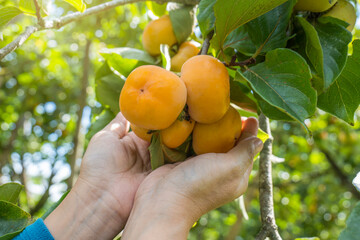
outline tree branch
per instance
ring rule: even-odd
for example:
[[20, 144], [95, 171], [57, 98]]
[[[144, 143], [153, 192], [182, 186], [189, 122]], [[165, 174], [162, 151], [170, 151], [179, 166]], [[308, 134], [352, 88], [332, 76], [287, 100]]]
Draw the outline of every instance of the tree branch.
[[[58, 29], [69, 23], [80, 20], [85, 17], [97, 14], [122, 5], [133, 3], [147, 1], [145, 0], [114, 0], [109, 2], [108, 2], [89, 8], [83, 12], [79, 12], [71, 13], [59, 18], [50, 20], [44, 20], [43, 23], [39, 22], [39, 26], [28, 26], [22, 34], [12, 42], [5, 46], [4, 48], [0, 49], [0, 61], [8, 54], [15, 50], [20, 46], [35, 32], [47, 29]], [[155, 2], [162, 4], [162, 3], [173, 2], [181, 3], [189, 5], [194, 5], [198, 4], [201, 0], [156, 0]]]
[[[13, 144], [14, 142], [17, 138], [19, 129], [23, 128], [24, 120], [25, 122], [25, 117], [23, 113], [22, 113], [15, 124], [15, 128], [11, 131], [11, 135], [6, 145], [1, 147], [2, 152], [0, 152], [0, 178], [2, 175], [1, 169], [9, 162], [11, 158], [11, 154], [13, 149]], [[1, 184], [1, 180], [0, 182]]]
[[56, 173], [55, 168], [54, 170], [55, 160], [54, 163], [52, 165], [52, 171], [50, 177], [48, 178], [46, 190], [45, 191], [41, 198], [39, 200], [34, 207], [31, 208], [29, 212], [32, 216], [40, 210], [44, 206], [48, 199], [50, 195], [49, 191], [51, 186], [52, 186], [52, 181]]
[[229, 63], [224, 63], [226, 62], [222, 63], [227, 67], [236, 66], [247, 66], [253, 64], [257, 63], [256, 62], [256, 59], [251, 57], [251, 58], [245, 60], [240, 62], [233, 61]]
[[24, 162], [24, 158], [22, 157], [21, 156], [20, 160], [22, 168], [22, 170], [20, 174], [20, 181], [21, 183], [24, 187], [25, 197], [25, 199], [26, 203], [25, 201], [26, 206], [28, 206], [29, 200], [28, 187], [27, 183], [26, 170]]
[[273, 197], [272, 169], [271, 157], [272, 155], [272, 144], [273, 140], [270, 127], [269, 119], [262, 114], [260, 114], [259, 119], [260, 128], [269, 135], [269, 139], [264, 143], [264, 147], [260, 154], [259, 167], [259, 180], [260, 202], [260, 207], [262, 224], [262, 228], [258, 234], [255, 239], [258, 240], [262, 240], [268, 237], [274, 240], [280, 240], [282, 239], [278, 232], [277, 227], [275, 220]]
[[77, 120], [73, 142], [74, 142], [74, 148], [73, 153], [69, 156], [69, 160], [68, 161], [70, 166], [71, 172], [69, 177], [66, 181], [69, 190], [70, 189], [71, 189], [73, 184], [73, 180], [75, 175], [75, 169], [76, 157], [78, 156], [79, 140], [81, 125], [83, 114], [84, 107], [86, 106], [86, 102], [87, 94], [86, 90], [88, 86], [89, 82], [88, 79], [90, 68], [90, 52], [91, 40], [88, 39], [86, 45], [84, 53], [83, 68], [83, 74], [81, 84], [81, 91], [78, 103], [79, 105], [79, 109], [77, 113]]
[[16, 39], [1, 49], [0, 50], [0, 60], [1, 60], [7, 55], [18, 48], [20, 46], [34, 33], [39, 30], [38, 29], [38, 28], [34, 26], [28, 26], [23, 33], [19, 35]]
[[199, 53], [199, 55], [207, 55], [210, 45], [210, 42], [214, 34], [214, 30], [212, 30], [206, 37], [204, 41], [201, 49]]
[[37, 19], [38, 19], [38, 24], [43, 27], [44, 25], [44, 21], [42, 17], [41, 16], [41, 9], [39, 5], [37, 0], [33, 0], [35, 6]]
[[323, 147], [319, 147], [319, 148], [324, 155], [325, 155], [326, 159], [331, 166], [335, 173], [339, 178], [344, 186], [346, 186], [349, 191], [358, 199], [360, 200], [360, 192], [358, 192], [349, 180], [347, 176], [337, 164], [335, 160], [329, 152], [324, 148]]

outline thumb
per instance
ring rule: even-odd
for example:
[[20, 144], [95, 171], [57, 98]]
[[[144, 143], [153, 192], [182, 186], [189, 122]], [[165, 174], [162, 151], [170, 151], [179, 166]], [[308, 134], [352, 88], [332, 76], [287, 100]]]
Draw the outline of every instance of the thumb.
[[244, 167], [246, 170], [248, 166], [253, 162], [253, 158], [262, 150], [263, 146], [263, 142], [258, 138], [254, 136], [253, 136], [240, 141], [239, 141], [237, 145], [227, 153], [228, 157], [231, 158], [231, 161], [235, 161], [236, 163], [241, 165], [243, 169]]

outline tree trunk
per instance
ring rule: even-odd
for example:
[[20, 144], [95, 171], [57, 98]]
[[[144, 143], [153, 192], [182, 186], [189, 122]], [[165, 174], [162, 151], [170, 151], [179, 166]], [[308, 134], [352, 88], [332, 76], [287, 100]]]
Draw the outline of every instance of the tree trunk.
[[[11, 158], [12, 149], [13, 145], [13, 142], [17, 139], [18, 135], [18, 131], [22, 128], [25, 120], [25, 117], [23, 113], [22, 113], [15, 124], [15, 128], [12, 130], [11, 135], [7, 144], [3, 147], [2, 148], [2, 153], [0, 153], [0, 176], [1, 178], [2, 174], [1, 170], [6, 164], [10, 162]], [[1, 180], [0, 182], [1, 184]]]
[[79, 107], [77, 114], [77, 120], [73, 142], [74, 142], [74, 146], [72, 154], [69, 156], [68, 161], [70, 165], [71, 173], [70, 177], [66, 181], [68, 189], [69, 189], [73, 186], [75, 173], [76, 158], [78, 155], [80, 138], [81, 122], [83, 116], [83, 112], [84, 108], [86, 105], [86, 101], [87, 95], [86, 90], [88, 86], [88, 79], [90, 67], [90, 58], [89, 54], [90, 52], [91, 40], [88, 39], [86, 44], [84, 57], [83, 64], [83, 74], [81, 82], [81, 92], [78, 103]]

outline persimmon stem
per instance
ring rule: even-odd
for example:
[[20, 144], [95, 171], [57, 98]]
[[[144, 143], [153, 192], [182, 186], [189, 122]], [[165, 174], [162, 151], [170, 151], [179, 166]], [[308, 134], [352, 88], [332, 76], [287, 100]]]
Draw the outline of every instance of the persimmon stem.
[[[238, 66], [243, 67], [241, 66], [246, 66], [256, 63], [256, 59], [255, 59], [251, 57], [251, 58], [245, 60], [240, 62], [236, 62], [233, 60], [234, 58], [232, 60], [230, 63], [227, 63], [223, 62], [223, 64], [227, 67]], [[236, 59], [236, 56], [235, 57]]]

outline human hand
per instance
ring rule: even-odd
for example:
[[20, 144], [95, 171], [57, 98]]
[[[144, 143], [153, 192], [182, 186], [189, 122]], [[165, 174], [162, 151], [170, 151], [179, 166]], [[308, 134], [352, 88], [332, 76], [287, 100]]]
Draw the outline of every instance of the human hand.
[[[135, 194], [140, 184], [151, 169], [150, 165], [148, 149], [148, 143], [140, 139], [133, 133], [128, 131], [128, 123], [120, 112], [114, 120], [92, 138], [89, 144], [81, 164], [80, 174], [75, 185], [69, 194], [63, 202], [45, 221], [55, 239], [74, 239], [74, 235], [82, 239], [111, 239], [117, 235], [124, 227], [133, 205]], [[76, 224], [81, 221], [80, 225]]]
[[122, 239], [185, 239], [189, 230], [195, 221], [207, 212], [224, 204], [233, 200], [243, 194], [247, 188], [249, 176], [253, 165], [253, 158], [262, 148], [262, 141], [256, 138], [258, 126], [257, 119], [251, 118], [243, 122], [243, 130], [237, 146], [225, 154], [217, 154], [213, 153], [200, 155], [178, 164], [166, 165], [159, 168], [152, 172], [141, 184], [136, 195], [134, 207], [124, 231]]

